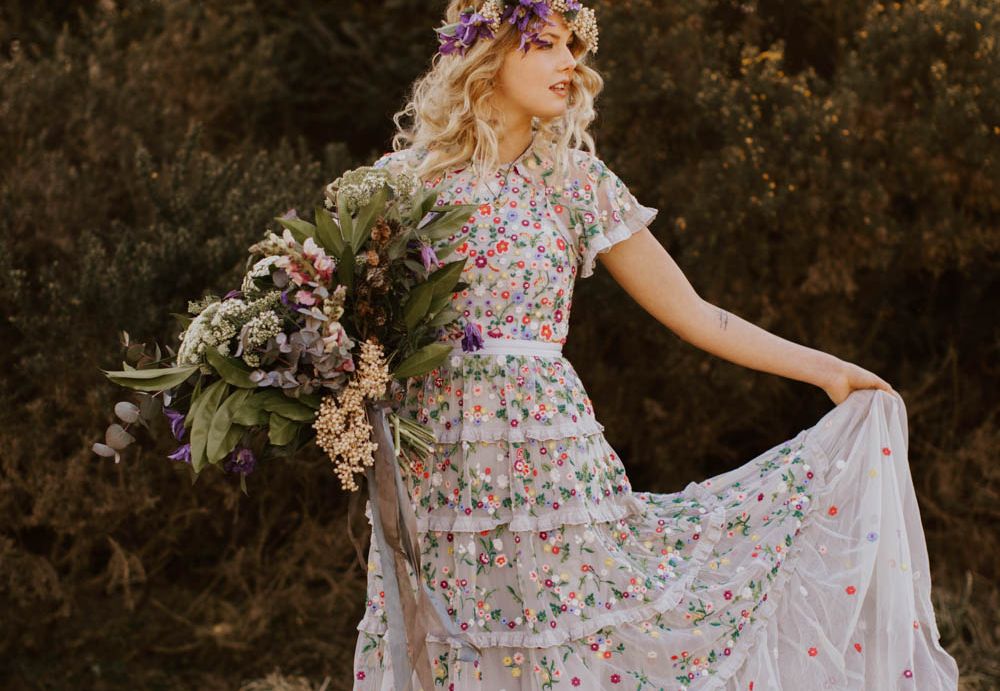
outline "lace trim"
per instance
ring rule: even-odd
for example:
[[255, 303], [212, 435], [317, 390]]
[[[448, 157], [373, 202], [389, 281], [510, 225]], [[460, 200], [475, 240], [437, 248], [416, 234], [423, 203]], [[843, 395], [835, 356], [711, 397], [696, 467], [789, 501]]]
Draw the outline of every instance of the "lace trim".
[[575, 422], [569, 421], [560, 423], [525, 424], [514, 427], [505, 422], [473, 426], [466, 423], [446, 429], [439, 423], [432, 421], [426, 424], [434, 431], [438, 443], [473, 442], [493, 442], [497, 441], [522, 442], [529, 440], [547, 441], [582, 436], [587, 436], [603, 432], [606, 427], [594, 418], [582, 418]]
[[658, 214], [658, 209], [637, 204], [637, 209], [629, 214], [620, 222], [612, 228], [591, 238], [581, 259], [579, 279], [591, 276], [595, 267], [597, 254], [606, 252], [615, 244], [626, 239], [648, 225]]

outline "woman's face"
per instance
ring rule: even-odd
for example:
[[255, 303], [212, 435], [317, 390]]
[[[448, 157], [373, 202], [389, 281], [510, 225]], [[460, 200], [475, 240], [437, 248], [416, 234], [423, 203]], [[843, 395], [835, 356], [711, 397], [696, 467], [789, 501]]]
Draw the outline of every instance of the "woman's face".
[[[549, 18], [550, 24], [540, 32], [540, 38], [549, 45], [542, 47], [531, 44], [527, 53], [517, 48], [509, 52], [497, 76], [497, 85], [494, 94], [494, 104], [505, 112], [515, 122], [536, 117], [544, 119], [561, 116], [567, 108], [571, 82], [577, 62], [577, 58], [583, 51], [578, 39], [574, 36], [559, 13], [553, 13]], [[559, 83], [565, 83], [562, 90], [552, 88]]]

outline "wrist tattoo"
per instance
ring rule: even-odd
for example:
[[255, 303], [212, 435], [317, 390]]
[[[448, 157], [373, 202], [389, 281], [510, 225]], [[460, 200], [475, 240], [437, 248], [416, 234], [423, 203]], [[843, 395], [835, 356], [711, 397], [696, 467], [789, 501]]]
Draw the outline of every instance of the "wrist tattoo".
[[719, 309], [719, 318], [720, 328], [724, 330], [727, 328], [728, 320], [729, 316], [727, 311]]

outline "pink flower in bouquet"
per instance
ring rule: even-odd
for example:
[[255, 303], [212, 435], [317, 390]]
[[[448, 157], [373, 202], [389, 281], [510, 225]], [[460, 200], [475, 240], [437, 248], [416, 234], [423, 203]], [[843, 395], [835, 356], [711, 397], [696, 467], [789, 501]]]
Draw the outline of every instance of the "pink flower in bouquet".
[[302, 305], [313, 306], [318, 302], [312, 292], [307, 290], [298, 290], [295, 295], [295, 301]]

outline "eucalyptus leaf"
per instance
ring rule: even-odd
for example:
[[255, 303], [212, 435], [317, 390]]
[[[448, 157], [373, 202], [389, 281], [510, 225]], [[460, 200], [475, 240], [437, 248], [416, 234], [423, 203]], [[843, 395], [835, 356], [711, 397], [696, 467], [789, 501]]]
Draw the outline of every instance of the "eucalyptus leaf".
[[430, 371], [444, 362], [453, 349], [452, 345], [445, 343], [431, 343], [417, 350], [403, 361], [392, 373], [393, 377], [399, 379], [422, 375]]
[[157, 417], [162, 411], [163, 404], [160, 399], [152, 395], [146, 393], [142, 393], [139, 407], [141, 419], [149, 421]]
[[214, 347], [205, 349], [205, 356], [207, 361], [228, 384], [245, 389], [256, 389], [258, 385], [249, 378], [251, 370], [238, 359], [224, 356]]
[[134, 423], [140, 418], [140, 410], [138, 406], [128, 401], [121, 401], [115, 404], [114, 409], [116, 416], [124, 422], [129, 423]]
[[110, 447], [118, 451], [122, 450], [135, 441], [135, 437], [130, 434], [119, 424], [113, 423], [107, 428], [105, 438], [105, 443]]
[[94, 443], [92, 446], [92, 451], [97, 454], [103, 457], [114, 457], [117, 464], [120, 460], [120, 454], [114, 449], [102, 443]]
[[276, 446], [283, 446], [293, 440], [299, 427], [298, 423], [277, 413], [272, 412], [270, 416], [268, 433], [270, 443]]

